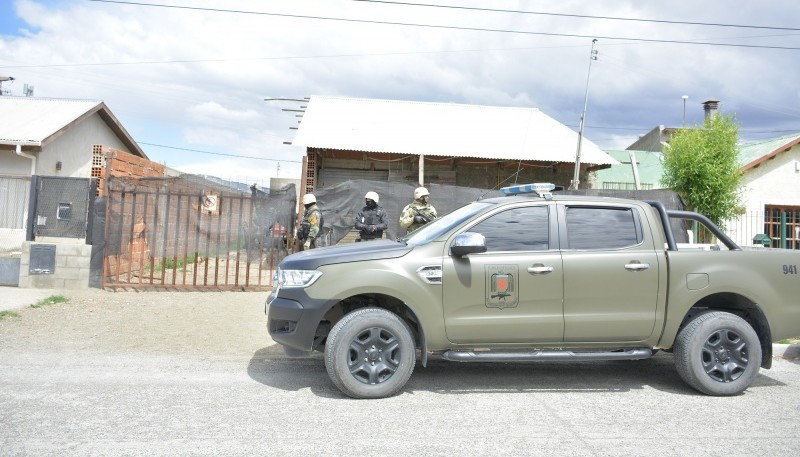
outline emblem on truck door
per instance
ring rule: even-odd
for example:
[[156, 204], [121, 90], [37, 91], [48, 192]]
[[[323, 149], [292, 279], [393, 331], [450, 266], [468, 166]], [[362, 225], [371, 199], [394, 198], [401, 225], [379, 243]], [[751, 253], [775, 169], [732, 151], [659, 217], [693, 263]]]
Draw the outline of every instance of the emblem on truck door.
[[518, 267], [515, 265], [486, 265], [486, 289], [487, 293], [486, 300], [486, 307], [502, 308], [515, 307], [518, 305], [518, 297], [515, 285], [515, 278], [518, 277]]

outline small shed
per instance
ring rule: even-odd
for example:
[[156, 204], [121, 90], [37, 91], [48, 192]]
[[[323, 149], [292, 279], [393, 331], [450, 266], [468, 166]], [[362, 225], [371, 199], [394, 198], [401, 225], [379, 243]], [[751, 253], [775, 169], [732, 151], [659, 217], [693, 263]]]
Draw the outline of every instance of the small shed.
[[[331, 187], [352, 178], [378, 181], [453, 185], [488, 189], [514, 183], [542, 181], [568, 186], [573, 176], [578, 142], [578, 133], [535, 108], [509, 107], [321, 96], [310, 97], [292, 144], [306, 147], [306, 152], [302, 191], [309, 192], [321, 187]], [[581, 183], [587, 183], [589, 172], [620, 163], [584, 137], [581, 149]]]

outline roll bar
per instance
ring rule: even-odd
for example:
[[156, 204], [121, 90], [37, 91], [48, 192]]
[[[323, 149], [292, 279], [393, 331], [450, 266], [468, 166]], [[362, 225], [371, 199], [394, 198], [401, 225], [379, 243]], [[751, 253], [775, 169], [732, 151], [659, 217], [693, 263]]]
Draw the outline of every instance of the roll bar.
[[657, 210], [663, 226], [669, 251], [677, 251], [678, 249], [671, 229], [670, 218], [679, 219], [689, 219], [699, 222], [708, 228], [714, 236], [716, 236], [729, 250], [736, 251], [741, 251], [740, 247], [707, 217], [701, 214], [695, 212], [676, 210], [667, 210], [661, 201], [645, 201]]

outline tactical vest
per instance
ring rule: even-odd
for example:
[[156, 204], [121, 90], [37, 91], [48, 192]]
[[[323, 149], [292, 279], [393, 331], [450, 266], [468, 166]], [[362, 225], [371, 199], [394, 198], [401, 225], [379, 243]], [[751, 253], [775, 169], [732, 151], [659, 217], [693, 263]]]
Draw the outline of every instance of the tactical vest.
[[298, 233], [298, 237], [302, 240], [306, 240], [310, 233], [310, 224], [308, 220], [312, 212], [318, 212], [319, 228], [318, 237], [321, 232], [324, 225], [324, 218], [321, 211], [317, 208], [310, 211], [306, 210], [304, 213], [303, 219], [302, 219]]
[[[376, 207], [373, 209], [365, 209], [361, 211], [362, 216], [363, 214], [364, 219], [362, 223], [365, 225], [376, 225], [382, 220], [381, 215], [385, 216], [385, 210], [381, 207]], [[369, 233], [362, 230], [360, 233], [361, 239], [370, 239], [381, 238], [384, 230], [378, 230], [373, 233]]]

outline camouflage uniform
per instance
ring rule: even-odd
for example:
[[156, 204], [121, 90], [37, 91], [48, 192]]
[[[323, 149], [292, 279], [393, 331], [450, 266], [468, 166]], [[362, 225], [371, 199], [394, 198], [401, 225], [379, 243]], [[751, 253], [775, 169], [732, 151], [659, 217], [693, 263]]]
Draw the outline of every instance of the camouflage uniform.
[[[409, 233], [423, 226], [428, 222], [435, 220], [437, 217], [436, 209], [429, 203], [425, 202], [421, 199], [417, 199], [405, 207], [400, 218], [399, 223], [401, 227], [406, 228]], [[429, 219], [426, 221], [421, 219]]]
[[305, 209], [300, 228], [299, 238], [304, 242], [308, 240], [310, 241], [310, 249], [316, 248], [316, 240], [324, 224], [322, 214], [315, 202], [314, 204]]

